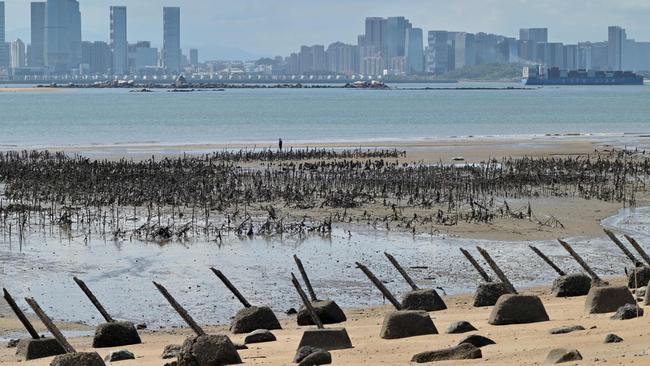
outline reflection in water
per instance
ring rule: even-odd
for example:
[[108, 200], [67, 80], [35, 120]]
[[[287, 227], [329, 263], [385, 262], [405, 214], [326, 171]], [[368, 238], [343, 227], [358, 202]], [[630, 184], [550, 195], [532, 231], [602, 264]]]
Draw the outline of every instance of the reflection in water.
[[[360, 307], [382, 304], [382, 297], [354, 265], [355, 260], [365, 264], [396, 294], [402, 294], [410, 289], [382, 254], [386, 251], [392, 253], [410, 273], [422, 288], [439, 286], [448, 294], [472, 292], [480, 278], [458, 249], [482, 246], [488, 250], [518, 288], [550, 283], [556, 274], [526, 247], [533, 243], [567, 272], [578, 271], [579, 267], [556, 242], [500, 242], [367, 230], [357, 227], [339, 226], [334, 229], [331, 238], [311, 237], [300, 240], [259, 239], [241, 240], [234, 237], [227, 238], [220, 244], [213, 242], [169, 243], [162, 245], [130, 241], [105, 241], [99, 238], [67, 237], [36, 232], [24, 238], [21, 248], [15, 238], [4, 237], [0, 245], [2, 268], [0, 279], [19, 299], [29, 295], [35, 297], [52, 317], [59, 320], [78, 321], [93, 325], [101, 322], [101, 317], [72, 280], [76, 275], [88, 284], [113, 317], [148, 324], [150, 328], [178, 325], [182, 322], [152, 285], [152, 280], [162, 283], [194, 316], [200, 324], [225, 324], [239, 308], [239, 303], [208, 269], [212, 266], [223, 271], [252, 304], [269, 304], [278, 314], [299, 305], [299, 299], [290, 283], [290, 272], [296, 271], [292, 255], [297, 254], [302, 261], [320, 298], [333, 298], [343, 307]], [[600, 275], [621, 275], [629, 262], [607, 238], [569, 240], [577, 251]], [[619, 214], [603, 221], [603, 225], [635, 236], [642, 244], [649, 240], [650, 208], [624, 209]]]

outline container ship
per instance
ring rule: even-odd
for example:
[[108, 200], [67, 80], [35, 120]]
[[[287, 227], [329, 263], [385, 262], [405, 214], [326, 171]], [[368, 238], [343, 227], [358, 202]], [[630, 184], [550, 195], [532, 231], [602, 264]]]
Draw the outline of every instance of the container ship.
[[533, 67], [524, 67], [522, 83], [527, 86], [544, 85], [644, 85], [644, 77], [630, 71], [615, 71], [577, 70], [562, 70], [556, 67], [546, 69], [540, 65]]

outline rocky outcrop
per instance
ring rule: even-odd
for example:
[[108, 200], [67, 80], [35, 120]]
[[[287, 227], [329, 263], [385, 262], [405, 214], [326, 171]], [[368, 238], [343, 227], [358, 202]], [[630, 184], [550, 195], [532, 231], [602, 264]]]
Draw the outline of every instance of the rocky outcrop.
[[97, 326], [93, 342], [93, 348], [100, 348], [117, 347], [131, 345], [140, 344], [141, 340], [137, 331], [133, 323], [129, 322], [110, 322]]
[[445, 333], [450, 334], [458, 334], [470, 332], [478, 330], [473, 326], [473, 325], [466, 321], [459, 321], [449, 325]]
[[582, 357], [579, 351], [575, 349], [569, 349], [559, 348], [557, 349], [553, 349], [548, 355], [546, 359], [545, 363], [550, 364], [557, 364], [562, 363], [582, 360]]
[[256, 307], [254, 306], [241, 309], [235, 316], [231, 323], [231, 332], [236, 334], [249, 333], [258, 329], [263, 329], [274, 330], [281, 329], [281, 326], [277, 318], [271, 309], [267, 307]]
[[482, 358], [482, 353], [480, 349], [470, 344], [465, 343], [455, 347], [446, 349], [424, 352], [414, 355], [411, 362], [420, 363], [425, 363], [439, 361], [460, 360], [477, 359]]
[[104, 361], [99, 354], [95, 352], [85, 353], [77, 352], [79, 353], [69, 353], [62, 355], [56, 356], [49, 366], [106, 366]]
[[205, 335], [186, 339], [178, 355], [177, 362], [178, 366], [216, 366], [237, 364], [241, 363], [241, 359], [234, 345], [228, 337], [223, 335]]

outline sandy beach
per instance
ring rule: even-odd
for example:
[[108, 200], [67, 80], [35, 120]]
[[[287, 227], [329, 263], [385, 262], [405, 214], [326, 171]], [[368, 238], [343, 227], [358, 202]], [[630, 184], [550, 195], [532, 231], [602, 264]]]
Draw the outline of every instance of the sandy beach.
[[[337, 142], [301, 142], [285, 141], [283, 149], [355, 149], [368, 150], [395, 149], [407, 152], [407, 158], [401, 160], [409, 162], [420, 162], [425, 164], [460, 162], [453, 159], [460, 158], [471, 163], [484, 161], [491, 158], [496, 159], [525, 156], [531, 157], [568, 156], [593, 153], [596, 149], [611, 149], [611, 144], [618, 146], [624, 144], [644, 146], [650, 143], [650, 136], [633, 136], [614, 135], [610, 136], [589, 136], [576, 134], [572, 135], [524, 136], [500, 137], [468, 137], [402, 140], [353, 141]], [[160, 157], [171, 157], [183, 155], [198, 155], [217, 151], [258, 150], [277, 149], [277, 143], [249, 142], [217, 143], [175, 144], [152, 142], [127, 144], [75, 146], [40, 146], [38, 150], [62, 151], [73, 154], [82, 154], [98, 159], [119, 159], [125, 157], [132, 159], [146, 159], [154, 155]]]
[[39, 88], [33, 87], [0, 87], [0, 93], [33, 93], [56, 92], [60, 91], [60, 89], [48, 87], [37, 87]]
[[[646, 340], [650, 331], [644, 328], [645, 317], [624, 321], [608, 319], [612, 314], [589, 315], [584, 312], [585, 297], [567, 298], [551, 297], [547, 288], [536, 288], [521, 292], [540, 295], [551, 321], [522, 325], [493, 326], [486, 323], [492, 308], [472, 308], [470, 295], [445, 298], [449, 310], [429, 313], [440, 334], [395, 340], [383, 340], [379, 335], [384, 316], [392, 310], [388, 305], [380, 308], [347, 310], [348, 321], [340, 326], [345, 327], [355, 348], [346, 350], [332, 351], [334, 365], [410, 365], [411, 357], [417, 353], [455, 346], [461, 340], [470, 334], [478, 334], [492, 339], [497, 344], [482, 348], [483, 358], [478, 360], [439, 362], [432, 364], [450, 365], [541, 365], [551, 349], [558, 348], [574, 348], [579, 350], [584, 360], [567, 364], [572, 365], [610, 364], [623, 365], [650, 365], [650, 357]], [[304, 329], [297, 327], [294, 318], [282, 322], [283, 330], [273, 331], [278, 340], [274, 342], [250, 345], [249, 349], [240, 351], [243, 362], [249, 365], [290, 365]], [[136, 360], [120, 362], [125, 365], [155, 366], [163, 364], [160, 354], [167, 344], [178, 344], [191, 334], [188, 330], [176, 329], [167, 331], [143, 333], [143, 345], [98, 350], [102, 357], [114, 350], [127, 349], [136, 354]], [[0, 353], [0, 363], [8, 365], [22, 365], [47, 366], [52, 358], [25, 362], [16, 362], [13, 349], [1, 348]], [[479, 330], [466, 334], [443, 334], [448, 325], [459, 320], [468, 321]], [[554, 327], [582, 325], [587, 330], [561, 335], [550, 335], [548, 331]], [[243, 335], [230, 335], [225, 327], [207, 327], [207, 332], [211, 334], [229, 334], [234, 343], [243, 343]], [[92, 351], [90, 337], [72, 339], [72, 344], [78, 351]], [[621, 343], [604, 345], [604, 337], [613, 332], [625, 340]], [[6, 318], [0, 324], [6, 324]], [[195, 317], [200, 320], [200, 313]]]

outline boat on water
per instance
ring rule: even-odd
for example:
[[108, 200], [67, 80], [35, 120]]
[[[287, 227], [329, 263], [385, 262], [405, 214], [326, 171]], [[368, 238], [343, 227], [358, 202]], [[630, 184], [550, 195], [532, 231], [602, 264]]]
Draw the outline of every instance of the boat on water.
[[522, 83], [527, 86], [556, 85], [644, 85], [644, 77], [631, 71], [609, 71], [587, 70], [582, 69], [578, 70], [562, 70], [556, 67], [548, 68], [541, 66], [535, 66], [533, 67], [524, 67], [522, 75]]

